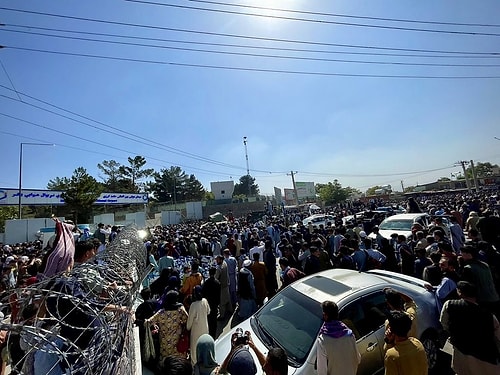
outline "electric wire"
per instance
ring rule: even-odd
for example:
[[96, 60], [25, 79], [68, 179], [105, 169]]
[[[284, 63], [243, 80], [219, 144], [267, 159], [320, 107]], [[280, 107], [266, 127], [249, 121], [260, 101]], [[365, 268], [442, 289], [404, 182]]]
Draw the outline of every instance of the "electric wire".
[[190, 2], [203, 3], [236, 7], [254, 9], [276, 11], [304, 14], [325, 16], [332, 17], [346, 18], [361, 19], [381, 21], [398, 22], [410, 23], [429, 24], [437, 25], [458, 26], [483, 27], [500, 27], [499, 24], [466, 23], [454, 22], [433, 21], [415, 20], [407, 19], [389, 18], [366, 16], [352, 15], [323, 12], [318, 12], [299, 10], [257, 6], [245, 4], [237, 4], [222, 2], [203, 0], [189, 0]]
[[[160, 167], [160, 169], [165, 169], [165, 163], [169, 163], [173, 165], [194, 170], [196, 170], [198, 174], [203, 174], [213, 176], [213, 175], [222, 176], [231, 176], [232, 174], [226, 172], [214, 171], [202, 169], [195, 167], [180, 165], [176, 163], [165, 161], [161, 161], [161, 163], [153, 163], [148, 161], [148, 165], [152, 165]], [[112, 158], [113, 160], [115, 159], [127, 161], [128, 159], [127, 157], [106, 153], [99, 150], [90, 150], [86, 148], [76, 147], [78, 146], [72, 146], [60, 143], [55, 143], [51, 141], [55, 146], [74, 150], [86, 152], [94, 155], [97, 154]], [[27, 139], [38, 142], [49, 143], [49, 141], [30, 137], [23, 135], [11, 133], [10, 132], [0, 131], [0, 134], [8, 135], [23, 139]]]
[[[95, 145], [101, 146], [123, 152], [130, 154], [135, 154], [134, 152], [110, 145], [111, 144], [106, 144], [72, 134], [51, 128], [45, 125], [40, 124], [4, 113], [0, 112], [0, 115], [14, 120], [22, 122], [53, 132], [84, 141], [88, 142]], [[214, 174], [218, 172], [216, 172], [202, 169], [194, 167], [191, 167], [169, 161], [162, 160], [152, 156], [142, 155], [144, 157], [149, 160], [155, 160], [162, 163], [168, 163], [182, 167], [191, 169], [195, 170], [200, 169], [200, 170]]]
[[85, 17], [81, 17], [51, 13], [14, 9], [12, 8], [0, 7], [0, 10], [6, 10], [31, 14], [67, 19], [111, 25], [131, 27], [141, 28], [153, 30], [157, 30], [178, 32], [209, 36], [215, 36], [254, 40], [262, 41], [291, 43], [324, 46], [333, 46], [351, 48], [357, 48], [383, 50], [415, 52], [437, 53], [454, 54], [492, 54], [499, 55], [499, 52], [485, 52], [481, 53], [462, 51], [449, 51], [422, 49], [368, 46], [348, 44], [330, 43], [310, 41], [293, 40], [280, 38], [275, 38], [252, 36], [235, 34], [193, 30], [167, 27], [152, 25], [147, 25], [135, 23], [106, 20]]
[[4, 46], [4, 48], [8, 48], [16, 50], [34, 52], [80, 57], [94, 58], [110, 60], [163, 65], [198, 68], [237, 71], [272, 73], [301, 75], [320, 76], [352, 77], [367, 78], [384, 78], [407, 79], [499, 79], [500, 75], [446, 75], [402, 74], [398, 75], [384, 74], [343, 73], [325, 72], [319, 72], [295, 70], [256, 68], [216, 65], [189, 63], [183, 63], [171, 61], [163, 61], [121, 57], [99, 55], [83, 53], [57, 51], [35, 48], [31, 48], [11, 46]]
[[430, 29], [406, 27], [394, 26], [376, 25], [348, 22], [332, 21], [324, 20], [282, 16], [274, 15], [265, 15], [256, 13], [242, 12], [218, 9], [164, 3], [142, 0], [124, 0], [127, 2], [147, 5], [151, 5], [182, 9], [221, 13], [225, 14], [251, 16], [256, 17], [306, 22], [324, 24], [370, 28], [403, 31], [419, 32], [460, 35], [481, 36], [486, 36], [499, 37], [500, 33], [477, 32], [469, 31], [445, 30]]
[[351, 60], [347, 59], [318, 58], [314, 57], [294, 56], [290, 56], [263, 54], [239, 52], [214, 50], [193, 48], [168, 46], [129, 42], [111, 40], [107, 40], [79, 37], [28, 32], [13, 30], [3, 30], [9, 32], [18, 32], [41, 36], [52, 37], [64, 39], [104, 43], [128, 46], [154, 48], [180, 51], [205, 53], [236, 56], [253, 57], [304, 61], [331, 62], [357, 64], [382, 65], [411, 66], [447, 67], [487, 68], [500, 67], [500, 64], [468, 64], [446, 63], [426, 63], [412, 62], [390, 61]]
[[[419, 49], [411, 49], [412, 52], [418, 51], [420, 54], [414, 53], [388, 53], [366, 52], [346, 51], [318, 50], [298, 48], [292, 48], [261, 46], [226, 43], [221, 43], [159, 38], [147, 37], [110, 33], [82, 31], [54, 28], [30, 26], [17, 24], [7, 24], [8, 27], [14, 27], [56, 32], [98, 36], [160, 42], [194, 45], [202, 45], [222, 47], [253, 49], [277, 51], [309, 53], [335, 54], [354, 55], [377, 56], [405, 57], [426, 58], [458, 58], [465, 59], [476, 58], [487, 59], [500, 57], [500, 52], [476, 52], [454, 51], [443, 51]], [[329, 46], [364, 49], [369, 48], [378, 49], [378, 47], [357, 45], [326, 43]], [[58, 36], [56, 35], [47, 34], [18, 30], [12, 30], [5, 28], [0, 28], [0, 31], [16, 32], [26, 34], [37, 35]], [[428, 53], [444, 53], [444, 55], [432, 55]], [[394, 49], [405, 51], [407, 49]], [[387, 50], [391, 50], [391, 48], [383, 48]], [[293, 43], [292, 39], [287, 41]], [[234, 36], [227, 35], [229, 38]], [[298, 40], [297, 43], [303, 43]]]
[[[155, 147], [181, 156], [188, 156], [199, 161], [209, 162], [216, 165], [239, 169], [244, 169], [241, 167], [228, 164], [209, 159], [189, 153], [185, 151], [164, 145], [158, 142], [147, 139], [143, 137], [103, 123], [100, 123], [108, 128], [99, 127], [88, 123], [56, 112], [31, 103], [23, 103], [30, 106], [64, 118], [98, 130], [101, 130], [114, 135], [142, 144], [149, 146], [156, 145]], [[1, 97], [11, 100], [17, 100], [5, 95], [0, 94]], [[0, 84], [0, 87], [6, 88], [6, 87]], [[95, 120], [90, 120], [95, 122]], [[108, 129], [113, 129], [113, 131]]]

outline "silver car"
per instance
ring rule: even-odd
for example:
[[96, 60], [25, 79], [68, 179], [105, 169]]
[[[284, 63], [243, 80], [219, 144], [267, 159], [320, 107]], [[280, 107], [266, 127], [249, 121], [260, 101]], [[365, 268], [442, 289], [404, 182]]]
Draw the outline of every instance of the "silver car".
[[[439, 339], [442, 330], [439, 320], [438, 306], [434, 294], [426, 289], [422, 280], [397, 273], [380, 270], [363, 272], [341, 269], [333, 269], [314, 274], [303, 278], [283, 289], [271, 299], [251, 317], [233, 328], [227, 333], [216, 340], [216, 360], [221, 364], [230, 349], [230, 338], [235, 329], [240, 327], [245, 331], [250, 331], [255, 344], [265, 354], [270, 347], [279, 346], [285, 350], [288, 356], [289, 364], [288, 374], [316, 374], [316, 341], [322, 322], [322, 314], [321, 303], [326, 300], [335, 301], [339, 307], [341, 320], [352, 329], [356, 337], [358, 349], [362, 356], [358, 371], [361, 375], [374, 374], [383, 370], [384, 324], [388, 310], [385, 298], [384, 288], [391, 287], [411, 297], [417, 303], [417, 324], [418, 336], [427, 351], [430, 369], [436, 364], [438, 351], [441, 346]], [[254, 355], [254, 360], [258, 365], [258, 359]]]

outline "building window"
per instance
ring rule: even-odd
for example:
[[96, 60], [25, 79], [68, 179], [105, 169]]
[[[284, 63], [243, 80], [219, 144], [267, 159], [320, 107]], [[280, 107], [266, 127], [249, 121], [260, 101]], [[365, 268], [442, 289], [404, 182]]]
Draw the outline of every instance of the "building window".
[[225, 190], [221, 190], [221, 194], [225, 194]]

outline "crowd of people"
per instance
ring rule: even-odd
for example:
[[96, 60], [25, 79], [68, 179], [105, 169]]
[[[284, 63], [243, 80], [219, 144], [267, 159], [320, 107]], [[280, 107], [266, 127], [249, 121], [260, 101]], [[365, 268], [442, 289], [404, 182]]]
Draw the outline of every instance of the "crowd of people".
[[[141, 293], [142, 302], [134, 311], [142, 342], [150, 338], [154, 341], [155, 355], [143, 352], [148, 366], [158, 373], [175, 373], [165, 368], [189, 369], [190, 373], [240, 372], [240, 363], [250, 375], [257, 373], [257, 365], [249, 365], [250, 357], [234, 344], [224, 363], [216, 363], [213, 342], [220, 333], [219, 321], [226, 322], [232, 315], [242, 320], [250, 316], [281, 289], [304, 276], [332, 268], [344, 268], [362, 271], [377, 268], [403, 273], [426, 281], [430, 292], [435, 293], [441, 303], [443, 327], [449, 332], [454, 350], [453, 367], [458, 374], [466, 374], [467, 367], [474, 372], [492, 365], [498, 371], [499, 349], [491, 345], [500, 342], [498, 319], [500, 315], [500, 234], [499, 197], [491, 193], [451, 193], [408, 198], [405, 212], [427, 212], [434, 218], [430, 228], [415, 224], [409, 237], [395, 234], [389, 238], [382, 237], [378, 231], [381, 217], [361, 213], [395, 203], [374, 200], [367, 203], [343, 204], [323, 211], [336, 216], [333, 222], [318, 226], [301, 224], [305, 213], [284, 211], [277, 215], [269, 212], [256, 222], [230, 216], [228, 221], [217, 223], [203, 221], [153, 227], [145, 241], [151, 273], [144, 281]], [[13, 289], [36, 282], [47, 269], [48, 249], [43, 249], [40, 242], [3, 245], [1, 291], [6, 295]], [[318, 371], [319, 375], [332, 374], [333, 358], [329, 329], [335, 325], [351, 347], [353, 337], [345, 327], [335, 323], [338, 312], [329, 300], [323, 306], [325, 323], [318, 338]], [[487, 317], [491, 324], [482, 324], [476, 333], [488, 336], [489, 356], [478, 354], [455, 326], [466, 316], [474, 319]], [[250, 336], [243, 347], [253, 349], [265, 373], [285, 373], [286, 354], [276, 348], [268, 351], [267, 357], [258, 351]], [[406, 319], [396, 314], [387, 321], [386, 338], [393, 343], [406, 342], [409, 338]], [[94, 252], [101, 251], [106, 241], [113, 241], [111, 226], [100, 226], [92, 237], [81, 240], [95, 242]], [[386, 350], [386, 374], [403, 374], [394, 363], [394, 351]], [[189, 348], [179, 348], [179, 340], [185, 330], [189, 331]], [[15, 303], [9, 303], [5, 312], [15, 319]], [[353, 367], [357, 367], [359, 353], [351, 352]], [[349, 215], [355, 215], [351, 222], [342, 219]], [[409, 342], [420, 351], [412, 338]], [[64, 272], [59, 268], [50, 272]]]

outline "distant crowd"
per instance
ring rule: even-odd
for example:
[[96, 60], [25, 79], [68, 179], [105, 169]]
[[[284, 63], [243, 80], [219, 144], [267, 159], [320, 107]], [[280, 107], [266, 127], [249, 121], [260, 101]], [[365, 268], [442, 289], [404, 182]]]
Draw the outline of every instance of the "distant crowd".
[[[218, 321], [227, 321], [235, 312], [240, 319], [246, 319], [282, 288], [306, 275], [333, 268], [343, 268], [357, 270], [384, 269], [423, 279], [437, 296], [441, 305], [458, 298], [460, 282], [468, 282], [477, 287], [477, 304], [500, 318], [500, 198], [496, 192], [450, 193], [409, 198], [403, 205], [407, 213], [429, 213], [434, 218], [429, 228], [415, 222], [409, 236], [394, 234], [386, 238], [381, 235], [378, 226], [384, 217], [377, 215], [361, 215], [383, 206], [399, 206], [397, 202], [377, 201], [347, 203], [316, 212], [332, 214], [335, 219], [319, 226], [302, 224], [302, 219], [311, 213], [284, 211], [276, 216], [271, 208], [254, 222], [248, 217], [238, 218], [228, 215], [228, 220], [220, 223], [201, 221], [150, 228], [145, 243], [151, 274], [143, 281], [142, 303], [136, 309], [136, 322], [140, 328], [141, 341], [146, 342], [152, 331], [153, 346], [142, 345], [144, 359], [158, 373], [173, 357], [187, 359], [192, 368], [203, 366], [221, 367], [238, 366], [238, 362], [218, 364], [206, 359], [220, 332]], [[47, 260], [54, 244], [42, 248], [41, 241], [2, 245], [2, 274], [0, 292], [8, 302], [3, 304], [5, 315], [15, 313], [15, 306], [8, 301], [10, 291], [36, 282], [47, 269]], [[119, 232], [118, 228], [99, 224], [95, 233], [79, 233], [75, 238], [76, 242], [94, 242], [94, 253], [102, 250]], [[189, 349], [178, 347], [183, 327], [190, 331]], [[242, 358], [240, 365], [247, 369], [249, 363]], [[239, 367], [232, 367], [232, 372], [239, 373]], [[205, 358], [196, 355], [201, 349]], [[197, 347], [203, 337], [204, 345]]]

